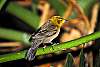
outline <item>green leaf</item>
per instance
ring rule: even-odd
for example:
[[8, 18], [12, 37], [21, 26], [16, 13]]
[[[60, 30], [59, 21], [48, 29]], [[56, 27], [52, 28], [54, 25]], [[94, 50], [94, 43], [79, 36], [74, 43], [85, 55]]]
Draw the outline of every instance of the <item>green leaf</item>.
[[100, 67], [100, 50], [99, 48], [98, 54], [96, 56], [94, 62], [95, 60], [94, 64], [94, 67]]
[[79, 56], [80, 58], [80, 60], [79, 67], [85, 67], [85, 57], [83, 51], [83, 49], [82, 49]]
[[0, 28], [0, 38], [6, 39], [9, 40], [18, 41], [24, 43], [25, 43], [25, 44], [30, 46], [29, 40], [30, 36], [29, 34], [22, 32], [10, 29], [2, 28]]
[[0, 0], [0, 10], [1, 10], [3, 6], [7, 0]]
[[36, 29], [38, 28], [40, 20], [40, 18], [36, 12], [37, 11], [34, 11], [32, 12], [27, 9], [24, 8], [16, 3], [12, 2], [8, 5], [7, 10], [10, 14], [14, 15], [25, 22], [27, 24]]
[[67, 57], [65, 64], [65, 67], [73, 67], [74, 61], [73, 62], [73, 57], [70, 52], [69, 54], [68, 52]]

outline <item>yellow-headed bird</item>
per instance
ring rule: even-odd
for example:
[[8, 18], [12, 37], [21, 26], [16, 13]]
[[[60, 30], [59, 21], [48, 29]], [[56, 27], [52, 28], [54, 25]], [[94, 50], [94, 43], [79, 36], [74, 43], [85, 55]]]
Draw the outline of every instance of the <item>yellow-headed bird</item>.
[[59, 16], [54, 16], [52, 17], [43, 25], [41, 27], [37, 33], [31, 36], [32, 40], [32, 45], [28, 51], [27, 54], [26, 58], [30, 61], [32, 61], [35, 57], [36, 51], [40, 44], [49, 43], [58, 36], [58, 35], [60, 31], [60, 29], [63, 24], [64, 23], [68, 21], [63, 18]]

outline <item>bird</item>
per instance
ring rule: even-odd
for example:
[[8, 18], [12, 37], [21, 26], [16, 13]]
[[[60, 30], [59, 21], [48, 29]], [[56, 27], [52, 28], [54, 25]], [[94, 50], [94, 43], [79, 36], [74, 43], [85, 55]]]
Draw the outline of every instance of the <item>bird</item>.
[[32, 34], [31, 38], [32, 44], [28, 51], [27, 50], [26, 58], [29, 62], [30, 61], [34, 60], [37, 49], [39, 46], [39, 45], [47, 43], [51, 43], [53, 39], [55, 39], [58, 35], [60, 31], [60, 29], [65, 22], [67, 22], [69, 21], [60, 16], [54, 16], [52, 17], [46, 21], [46, 23], [42, 25], [38, 31], [36, 32], [38, 33]]

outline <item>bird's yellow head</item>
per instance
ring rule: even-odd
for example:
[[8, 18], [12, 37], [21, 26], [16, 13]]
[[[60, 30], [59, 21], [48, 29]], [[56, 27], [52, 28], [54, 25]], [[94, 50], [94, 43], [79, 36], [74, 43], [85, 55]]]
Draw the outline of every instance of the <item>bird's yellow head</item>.
[[64, 23], [69, 21], [59, 16], [54, 16], [52, 17], [51, 17], [50, 21], [55, 25], [60, 28], [63, 24]]

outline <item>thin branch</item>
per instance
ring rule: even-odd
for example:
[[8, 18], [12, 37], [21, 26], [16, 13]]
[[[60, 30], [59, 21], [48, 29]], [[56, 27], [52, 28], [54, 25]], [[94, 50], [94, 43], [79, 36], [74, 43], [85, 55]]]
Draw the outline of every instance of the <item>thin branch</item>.
[[[82, 37], [78, 39], [77, 39], [67, 42], [55, 45], [46, 47], [45, 49], [43, 48], [38, 48], [37, 51], [36, 55], [41, 55], [45, 54], [52, 53], [63, 50], [63, 49], [67, 49], [78, 46], [81, 44], [88, 42], [92, 40], [94, 40], [100, 38], [100, 32], [96, 32], [91, 34], [90, 34], [86, 36]], [[0, 57], [0, 63], [6, 62], [9, 61], [16, 60], [20, 59], [25, 58], [26, 50], [22, 51], [19, 52], [13, 53], [2, 55]]]

